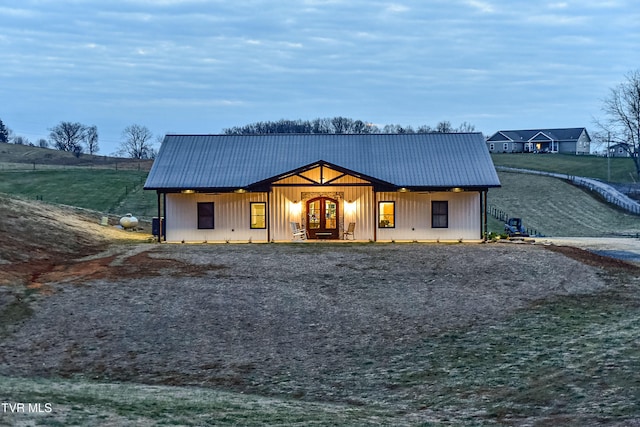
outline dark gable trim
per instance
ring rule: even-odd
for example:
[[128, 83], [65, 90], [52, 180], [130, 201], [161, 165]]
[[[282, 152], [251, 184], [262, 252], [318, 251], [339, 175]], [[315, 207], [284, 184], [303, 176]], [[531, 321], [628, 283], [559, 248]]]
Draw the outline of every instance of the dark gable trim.
[[[287, 172], [266, 179], [246, 186], [249, 191], [268, 191], [273, 186], [283, 186], [287, 187], [304, 186], [316, 186], [320, 187], [331, 186], [373, 186], [378, 191], [384, 191], [377, 188], [389, 189], [396, 188], [394, 184], [383, 181], [376, 178], [359, 173], [328, 162], [320, 160], [315, 162]], [[336, 177], [322, 184], [316, 182], [301, 175], [303, 173], [316, 168], [323, 166], [343, 174], [338, 177]], [[349, 175], [368, 182], [369, 183], [347, 184], [336, 184], [332, 182], [344, 177], [345, 175]], [[294, 176], [299, 176], [308, 181], [308, 183], [296, 184], [273, 184], [276, 182]]]

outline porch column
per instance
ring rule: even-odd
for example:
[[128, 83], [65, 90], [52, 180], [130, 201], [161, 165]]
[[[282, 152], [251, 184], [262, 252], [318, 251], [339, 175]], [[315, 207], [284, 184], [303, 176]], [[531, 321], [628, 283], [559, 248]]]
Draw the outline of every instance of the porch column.
[[267, 193], [267, 207], [266, 211], [267, 219], [266, 217], [267, 229], [267, 243], [271, 242], [271, 226], [272, 228], [271, 219], [272, 215], [271, 214], [271, 197], [272, 189], [271, 187]]
[[488, 190], [481, 191], [481, 202], [482, 208], [481, 217], [482, 215], [481, 234], [482, 232], [481, 238], [485, 241], [487, 240], [488, 230], [488, 215], [487, 196]]
[[161, 193], [158, 189], [157, 194], [157, 214], [159, 226], [158, 234], [157, 239], [158, 243], [161, 243], [162, 235], [162, 227], [161, 204]]
[[372, 186], [373, 196], [373, 208], [372, 206], [373, 212], [373, 238], [374, 242], [377, 242], [377, 220], [378, 222], [377, 213], [378, 206], [377, 199], [377, 193], [374, 186], [373, 188]]

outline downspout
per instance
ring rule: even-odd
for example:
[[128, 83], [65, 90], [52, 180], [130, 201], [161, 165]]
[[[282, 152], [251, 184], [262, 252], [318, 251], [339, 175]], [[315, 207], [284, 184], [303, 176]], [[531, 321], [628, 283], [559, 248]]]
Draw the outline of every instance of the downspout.
[[479, 198], [480, 218], [480, 230], [481, 234], [480, 238], [483, 239], [484, 234], [484, 227], [483, 229], [484, 221], [484, 203], [483, 192], [481, 189], [479, 192]]
[[271, 196], [272, 188], [271, 186], [267, 192], [267, 207], [266, 211], [267, 219], [267, 243], [271, 242]]
[[161, 204], [161, 194], [160, 190], [157, 190], [157, 211], [158, 223], [159, 227], [157, 239], [158, 243], [161, 243], [162, 233], [162, 227]]
[[488, 212], [487, 199], [488, 189], [487, 189], [482, 192], [483, 196], [483, 208], [484, 206], [483, 213], [483, 240], [485, 241], [487, 240], [488, 232]]
[[[162, 204], [163, 208], [163, 214], [162, 218], [164, 218], [164, 224], [162, 230], [161, 228], [161, 234], [163, 235], [163, 239], [166, 243], [167, 238], [166, 237], [166, 222], [167, 218], [166, 213], [166, 193], [163, 193], [163, 200]], [[163, 229], [164, 231], [163, 233], [162, 231]]]
[[377, 193], [374, 186], [373, 188], [372, 186], [373, 196], [373, 223], [374, 221], [373, 228], [373, 238], [374, 242], [377, 242]]

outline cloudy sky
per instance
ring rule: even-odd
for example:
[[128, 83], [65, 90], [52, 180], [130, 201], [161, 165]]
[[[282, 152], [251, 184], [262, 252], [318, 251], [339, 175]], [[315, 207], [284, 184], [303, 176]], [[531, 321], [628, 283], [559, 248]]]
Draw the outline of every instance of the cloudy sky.
[[592, 127], [605, 95], [630, 71], [640, 68], [640, 3], [636, 0], [416, 0], [412, 1], [342, 0], [92, 0], [0, 0], [0, 119], [16, 133], [35, 142], [62, 120], [98, 126], [102, 155], [116, 151], [123, 128], [134, 123], [146, 126], [156, 135], [168, 133], [220, 133], [225, 128], [257, 121], [343, 116], [379, 124], [432, 125], [446, 119], [456, 126], [465, 120], [487, 135], [501, 129], [552, 127]]

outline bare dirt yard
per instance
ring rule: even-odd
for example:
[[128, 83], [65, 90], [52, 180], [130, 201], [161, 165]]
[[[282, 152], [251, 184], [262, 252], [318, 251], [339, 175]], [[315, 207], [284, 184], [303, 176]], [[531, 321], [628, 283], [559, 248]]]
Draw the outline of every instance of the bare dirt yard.
[[[26, 414], [0, 415], [0, 423], [27, 422], [93, 424], [133, 422], [145, 426], [160, 422], [187, 425], [302, 425], [315, 424], [394, 425], [437, 424], [513, 425], [639, 425], [640, 367], [637, 334], [640, 330], [639, 268], [631, 263], [558, 244], [425, 244], [317, 243], [217, 245], [179, 245], [147, 243], [148, 236], [100, 227], [90, 214], [8, 199], [0, 199], [0, 382], [0, 398], [4, 403], [28, 399], [53, 402], [53, 413], [31, 418]], [[23, 379], [98, 385], [115, 384], [162, 386], [168, 396], [181, 389], [180, 399], [213, 391], [272, 399], [256, 407], [217, 396], [176, 408], [173, 399], [153, 400], [158, 391], [142, 391], [147, 406], [112, 401], [94, 390], [79, 396], [52, 387], [29, 394]], [[211, 408], [217, 398], [227, 403]]]

